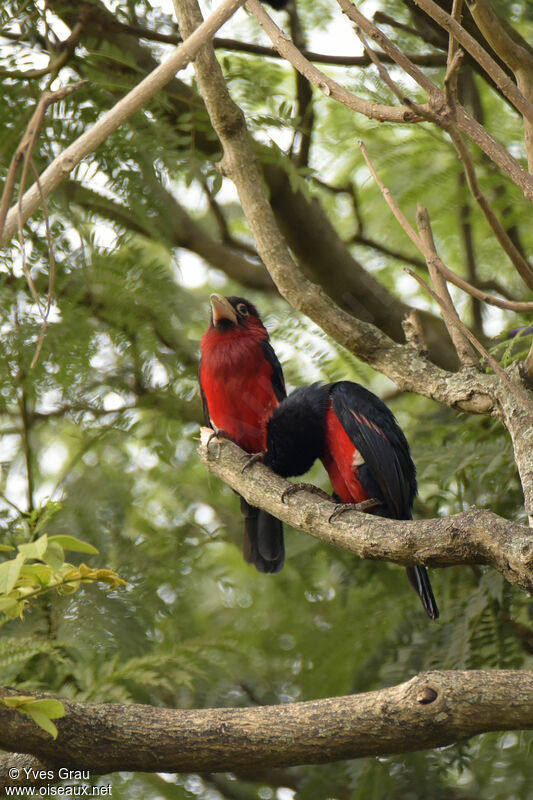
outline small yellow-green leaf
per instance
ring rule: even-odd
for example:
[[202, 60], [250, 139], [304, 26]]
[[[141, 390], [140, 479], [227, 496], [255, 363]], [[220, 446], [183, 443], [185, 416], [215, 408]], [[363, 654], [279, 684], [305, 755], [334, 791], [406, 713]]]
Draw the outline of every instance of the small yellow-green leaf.
[[16, 549], [12, 546], [0, 544], [0, 552], [3, 552], [12, 551]]
[[31, 696], [17, 695], [15, 696], [8, 696], [1, 698], [1, 704], [9, 708], [17, 709], [21, 706], [26, 705], [35, 701], [35, 698]]
[[35, 541], [27, 544], [22, 544], [18, 546], [18, 551], [28, 559], [36, 559], [41, 560], [46, 552], [48, 544], [48, 536], [45, 534]]
[[59, 570], [64, 563], [64, 551], [58, 542], [49, 542], [46, 551], [43, 556], [43, 560], [54, 570]]
[[22, 712], [30, 716], [37, 725], [51, 735], [54, 740], [57, 738], [58, 732], [57, 728], [55, 725], [47, 715], [37, 710], [33, 710], [30, 708]]
[[16, 558], [0, 564], [0, 594], [9, 594], [9, 593], [15, 585], [19, 577], [21, 569], [25, 561], [25, 557], [19, 553]]
[[27, 704], [27, 709], [36, 710], [44, 714], [51, 719], [54, 719], [64, 717], [66, 713], [62, 702], [54, 699], [38, 699], [32, 698], [32, 702]]
[[42, 563], [40, 564], [25, 564], [21, 570], [21, 576], [25, 576], [26, 578], [33, 579], [31, 582], [33, 585], [37, 585], [37, 583], [43, 586], [48, 585], [52, 576], [52, 570], [50, 566]]
[[0, 597], [0, 613], [4, 613], [9, 616], [17, 616], [19, 612], [19, 605], [16, 599], [11, 597]]
[[65, 550], [90, 554], [98, 554], [98, 550], [92, 545], [69, 535], [57, 535], [49, 537], [49, 542], [56, 542]]

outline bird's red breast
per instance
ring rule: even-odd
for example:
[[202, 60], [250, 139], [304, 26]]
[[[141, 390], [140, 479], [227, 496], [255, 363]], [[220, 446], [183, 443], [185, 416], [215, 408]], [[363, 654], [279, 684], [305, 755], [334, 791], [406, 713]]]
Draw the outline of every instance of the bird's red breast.
[[207, 401], [211, 421], [219, 429], [223, 430], [241, 447], [249, 452], [258, 452], [266, 449], [266, 422], [278, 404], [272, 381], [273, 367], [265, 357], [263, 343], [269, 336], [258, 318], [249, 315], [245, 325], [229, 330], [220, 330], [213, 326], [208, 329], [201, 340], [200, 382]]

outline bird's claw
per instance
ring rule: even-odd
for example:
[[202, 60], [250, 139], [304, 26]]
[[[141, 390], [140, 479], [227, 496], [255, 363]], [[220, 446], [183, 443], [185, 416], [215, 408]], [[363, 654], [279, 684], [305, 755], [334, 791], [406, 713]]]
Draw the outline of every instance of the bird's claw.
[[213, 430], [208, 439], [206, 443], [206, 448], [208, 449], [210, 444], [213, 439], [226, 439], [232, 441], [231, 437], [223, 430]]
[[295, 483], [285, 489], [281, 496], [281, 501], [285, 503], [286, 498], [300, 491], [307, 491], [320, 497], [332, 503], [332, 497], [315, 485], [308, 483]]
[[358, 503], [342, 504], [337, 504], [333, 512], [329, 517], [328, 522], [331, 523], [341, 515], [348, 511], [364, 512], [373, 507], [383, 505], [382, 502], [375, 498], [369, 498]]
[[245, 461], [242, 467], [241, 472], [242, 473], [254, 464], [259, 462], [264, 464], [265, 456], [265, 451], [260, 451], [260, 452], [252, 454], [246, 457]]

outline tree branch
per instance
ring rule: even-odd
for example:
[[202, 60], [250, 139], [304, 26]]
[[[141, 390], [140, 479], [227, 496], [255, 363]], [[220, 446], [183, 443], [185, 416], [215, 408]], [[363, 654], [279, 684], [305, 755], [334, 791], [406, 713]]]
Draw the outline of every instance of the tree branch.
[[468, 148], [459, 132], [450, 129], [449, 133], [457, 153], [463, 165], [467, 181], [472, 195], [478, 204], [503, 249], [528, 287], [533, 290], [533, 271], [499, 221], [491, 207], [488, 200], [482, 191], [478, 181], [473, 160]]
[[110, 220], [129, 230], [138, 232], [148, 237], [154, 237], [154, 233], [164, 237], [172, 246], [187, 249], [205, 259], [208, 263], [226, 273], [229, 277], [245, 286], [270, 293], [275, 292], [275, 287], [265, 268], [258, 261], [247, 258], [230, 245], [214, 238], [180, 205], [176, 199], [161, 183], [154, 180], [147, 180], [147, 187], [152, 193], [153, 201], [159, 212], [156, 218], [141, 218], [131, 209], [73, 180], [67, 180], [65, 187], [65, 194], [68, 201]]
[[[242, 41], [230, 38], [214, 37], [212, 42], [215, 49], [222, 49], [277, 59], [284, 57], [274, 48], [254, 43]], [[140, 26], [123, 23], [115, 19], [113, 25], [118, 30], [136, 37], [159, 42], [180, 45], [184, 39], [178, 34], [165, 34]], [[349, 56], [318, 53], [303, 48], [302, 53], [309, 61], [337, 66], [368, 66], [371, 62], [367, 55]], [[421, 66], [432, 67], [444, 66], [446, 62], [445, 56], [439, 53], [413, 53], [408, 56], [412, 62]], [[384, 53], [379, 56], [386, 62], [392, 63], [391, 59]], [[6, 36], [5, 32], [0, 35]]]
[[275, 49], [281, 54], [303, 75], [314, 85], [327, 96], [331, 97], [349, 108], [370, 118], [383, 122], [393, 122], [400, 123], [420, 121], [421, 117], [409, 109], [385, 105], [359, 97], [348, 91], [339, 83], [314, 66], [275, 23], [257, 0], [250, 0], [247, 6], [271, 40]]
[[[412, 110], [421, 116], [431, 121], [443, 130], [448, 131], [457, 128], [465, 134], [522, 189], [526, 198], [533, 202], [533, 178], [505, 148], [497, 141], [458, 103], [453, 109], [447, 107], [445, 94], [418, 69], [410, 62], [405, 54], [392, 42], [348, 0], [337, 0], [344, 13], [369, 36], [380, 44], [383, 50], [426, 91], [430, 99], [428, 104], [409, 104]], [[412, 0], [419, 5], [430, 4], [440, 10], [432, 0]], [[454, 34], [456, 35], [456, 28], [466, 33], [448, 14], [444, 15], [451, 20]], [[507, 81], [520, 94], [510, 79], [503, 73]], [[407, 98], [403, 98], [401, 102], [406, 102]]]
[[290, 484], [261, 464], [256, 464], [242, 472], [243, 463], [249, 457], [230, 440], [214, 439], [207, 443], [213, 431], [203, 427], [199, 450], [202, 461], [209, 471], [219, 477], [254, 506], [262, 508], [287, 523], [322, 541], [352, 552], [361, 557], [373, 560], [385, 560], [404, 565], [426, 564], [432, 566], [488, 564], [498, 571], [511, 583], [528, 592], [533, 591], [533, 533], [529, 528], [506, 520], [489, 511], [473, 507], [464, 512], [444, 518], [412, 521], [401, 521], [382, 518], [359, 512], [344, 515], [333, 523], [328, 522], [333, 505], [303, 492], [295, 494], [287, 503], [282, 502], [281, 495]]
[[450, 34], [454, 37], [461, 46], [475, 59], [494, 82], [505, 96], [526, 119], [533, 123], [533, 105], [524, 96], [520, 90], [489, 54], [453, 17], [441, 8], [432, 0], [413, 0], [416, 4]]
[[[3, 749], [19, 753], [21, 749], [39, 758], [13, 755], [0, 759], [0, 789], [10, 785], [24, 786], [24, 776], [16, 780], [9, 778], [7, 765], [29, 764], [84, 769], [95, 775], [124, 770], [151, 772], [234, 772], [245, 769], [332, 762], [338, 760], [406, 752], [445, 746], [487, 731], [533, 729], [533, 673], [514, 670], [439, 671], [421, 673], [405, 683], [375, 691], [341, 697], [242, 709], [222, 708], [181, 710], [139, 705], [77, 703], [63, 700], [66, 716], [56, 722], [60, 734], [55, 741], [27, 716], [5, 708], [0, 708], [0, 744]], [[3, 689], [0, 694], [13, 696], [13, 690]]]
[[[225, 0], [191, 37], [185, 42], [164, 62], [155, 69], [92, 126], [60, 154], [40, 176], [41, 192], [35, 183], [22, 199], [20, 217], [24, 222], [35, 212], [42, 202], [42, 196], [46, 197], [65, 180], [76, 165], [87, 155], [92, 152], [115, 130], [141, 108], [174, 77], [175, 73], [192, 61], [205, 43], [211, 39], [215, 31], [243, 4], [245, 0]], [[17, 208], [12, 208], [7, 215], [4, 228], [0, 240], [0, 246], [8, 242], [17, 228]]]
[[447, 267], [442, 261], [426, 244], [416, 233], [399, 207], [391, 193], [380, 178], [370, 158], [363, 142], [358, 142], [363, 156], [371, 174], [383, 195], [385, 200], [399, 223], [411, 240], [425, 257], [426, 261], [431, 260], [446, 279], [469, 294], [491, 305], [520, 312], [533, 312], [533, 302], [502, 300], [474, 287]]
[[[518, 88], [531, 106], [533, 101], [533, 51], [526, 41], [517, 33], [507, 21], [501, 18], [493, 8], [489, 0], [467, 0], [470, 11], [479, 29], [496, 54], [511, 68], [517, 81]], [[522, 112], [524, 117], [524, 127], [526, 148], [530, 173], [533, 172], [533, 119]]]
[[466, 367], [472, 367], [479, 368], [479, 360], [468, 339], [463, 332], [458, 315], [449, 292], [445, 278], [438, 269], [437, 264], [440, 260], [436, 250], [430, 219], [427, 210], [419, 205], [417, 209], [417, 225], [421, 241], [427, 253], [426, 259], [429, 273], [436, 293], [440, 299], [441, 313], [462, 365]]

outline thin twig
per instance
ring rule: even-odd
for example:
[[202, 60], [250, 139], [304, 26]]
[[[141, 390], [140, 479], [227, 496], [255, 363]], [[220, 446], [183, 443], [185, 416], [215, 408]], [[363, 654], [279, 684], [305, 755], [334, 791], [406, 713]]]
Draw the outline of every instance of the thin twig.
[[421, 240], [426, 250], [432, 256], [426, 259], [429, 273], [435, 290], [441, 301], [442, 317], [455, 347], [461, 364], [466, 367], [479, 367], [479, 361], [468, 340], [465, 336], [460, 324], [460, 320], [455, 308], [445, 280], [436, 263], [440, 260], [436, 251], [429, 215], [426, 208], [418, 205], [417, 214], [417, 224]]
[[402, 327], [404, 331], [407, 343], [420, 355], [427, 356], [428, 350], [424, 337], [424, 333], [419, 314], [417, 309], [412, 309], [402, 322]]
[[[509, 389], [531, 414], [533, 414], [533, 403], [528, 396], [519, 385], [512, 380], [507, 373], [462, 322], [458, 319], [458, 323], [461, 328], [463, 333], [483, 357], [487, 363], [508, 387]], [[416, 280], [437, 303], [443, 309], [444, 302], [437, 293], [432, 290], [423, 279], [412, 270], [406, 267], [404, 271]]]
[[457, 83], [459, 70], [463, 60], [464, 54], [462, 50], [457, 50], [448, 65], [444, 81], [444, 90], [446, 105], [450, 110], [455, 107], [457, 100]]
[[[447, 60], [447, 67], [444, 82], [444, 87], [447, 107], [448, 105], [451, 109], [455, 104], [457, 93], [457, 86], [458, 72], [462, 58], [462, 52], [458, 50], [458, 44], [456, 39], [450, 31], [449, 38]], [[463, 0], [453, 0], [451, 16], [458, 24], [461, 24], [462, 18], [462, 6]]]
[[45, 308], [41, 330], [36, 349], [30, 366], [30, 370], [34, 368], [38, 361], [46, 333], [49, 315], [53, 298], [56, 266], [54, 246], [51, 231], [46, 199], [42, 194], [39, 176], [32, 158], [30, 159], [32, 168], [37, 185], [41, 192], [42, 198], [43, 211], [48, 247], [50, 267], [49, 270], [49, 280], [47, 304]]
[[369, 118], [384, 121], [401, 123], [417, 121], [417, 115], [410, 110], [385, 105], [366, 100], [352, 93], [339, 83], [314, 66], [298, 49], [290, 39], [276, 24], [257, 0], [251, 0], [246, 5], [271, 40], [275, 48], [303, 75], [323, 93], [355, 111], [363, 114]]
[[[526, 302], [503, 300], [495, 297], [473, 286], [446, 267], [438, 257], [435, 263], [446, 279], [469, 294], [491, 305], [510, 310], [521, 312], [533, 312], [533, 302]], [[412, 227], [394, 199], [390, 191], [381, 180], [369, 156], [364, 144], [361, 140], [359, 144], [362, 154], [373, 177], [381, 191], [385, 200], [396, 218], [411, 240], [425, 257], [433, 257]]]
[[376, 11], [373, 16], [373, 22], [377, 24], [381, 23], [382, 24], [388, 25], [398, 30], [402, 30], [418, 38], [421, 38], [421, 33], [415, 28], [399, 21], [386, 13], [381, 11]]
[[56, 72], [68, 62], [72, 55], [84, 29], [88, 15], [87, 12], [83, 15], [83, 8], [88, 9], [84, 4], [80, 13], [80, 19], [73, 28], [71, 33], [67, 39], [60, 43], [61, 53], [55, 58], [50, 58], [49, 63], [44, 67], [25, 71], [17, 70], [12, 71], [6, 70], [0, 70], [0, 75], [6, 78], [21, 80], [27, 80], [39, 78], [47, 74]]
[[[449, 14], [445, 11], [433, 0], [414, 0], [415, 3], [442, 27], [456, 38], [459, 44], [479, 63], [482, 68], [498, 87], [502, 93], [525, 118], [533, 122], [533, 104], [529, 102], [517, 86], [483, 47]], [[339, 3], [347, 0], [338, 0]]]
[[500, 244], [528, 288], [533, 289], [533, 271], [511, 239], [493, 211], [487, 198], [482, 191], [478, 181], [473, 160], [469, 150], [461, 135], [458, 131], [449, 130], [449, 133], [457, 153], [463, 165], [469, 188]]
[[75, 84], [66, 86], [56, 91], [43, 93], [39, 100], [20, 143], [11, 161], [0, 205], [0, 241], [3, 235], [5, 223], [11, 202], [18, 168], [27, 153], [31, 153], [44, 119], [45, 112], [50, 105], [62, 99], [87, 84], [88, 80], [84, 79]]
[[[214, 48], [277, 59], [284, 57], [274, 48], [254, 43], [240, 41], [235, 39], [222, 37], [214, 37], [212, 43]], [[176, 45], [180, 45], [184, 39], [177, 33], [166, 34], [136, 25], [126, 24], [114, 19], [112, 23], [114, 29], [143, 39]], [[340, 55], [319, 53], [305, 49], [301, 52], [309, 61], [334, 66], [367, 66], [372, 63], [366, 55]], [[446, 57], [440, 53], [412, 53], [407, 56], [414, 64], [427, 67], [440, 67], [446, 65]], [[0, 32], [0, 36], [15, 39], [21, 38], [6, 32]], [[393, 63], [392, 58], [383, 52], [380, 56], [386, 62]], [[106, 17], [106, 24], [112, 22]]]

